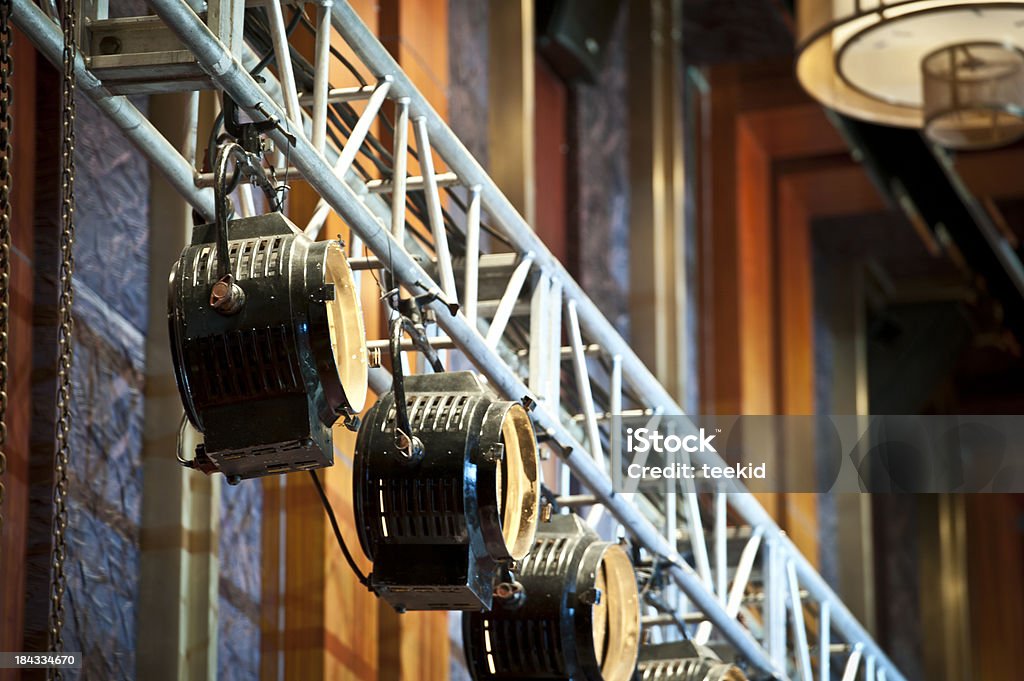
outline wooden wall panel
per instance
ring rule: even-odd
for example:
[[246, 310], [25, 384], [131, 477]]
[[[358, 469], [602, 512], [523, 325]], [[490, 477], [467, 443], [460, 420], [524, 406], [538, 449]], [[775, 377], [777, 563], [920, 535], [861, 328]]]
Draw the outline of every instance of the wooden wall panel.
[[971, 640], [971, 665], [975, 681], [1010, 678], [1018, 674], [1024, 665], [1024, 584], [1024, 534], [1021, 530], [1020, 519], [1024, 504], [1019, 501], [1023, 495], [981, 494], [965, 496], [968, 532], [967, 561], [968, 566]]
[[536, 204], [535, 211], [535, 230], [548, 248], [562, 263], [567, 263], [569, 252], [567, 201], [568, 179], [568, 93], [566, 85], [551, 69], [543, 59], [537, 59], [536, 64], [535, 183]]

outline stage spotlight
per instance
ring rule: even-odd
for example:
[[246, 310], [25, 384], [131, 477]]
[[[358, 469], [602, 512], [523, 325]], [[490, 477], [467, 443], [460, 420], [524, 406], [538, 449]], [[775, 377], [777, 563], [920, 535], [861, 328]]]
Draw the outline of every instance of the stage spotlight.
[[738, 667], [724, 662], [709, 648], [697, 645], [689, 640], [660, 644], [646, 645], [641, 649], [637, 669], [637, 681], [747, 681], [747, 677]]
[[232, 484], [248, 478], [333, 465], [332, 425], [343, 416], [355, 427], [354, 417], [364, 406], [368, 375], [364, 327], [353, 275], [339, 241], [311, 241], [279, 212], [248, 218], [198, 226], [171, 273], [169, 288], [169, 321], [172, 356], [177, 382], [188, 420], [205, 437], [192, 460], [181, 462], [208, 473], [221, 471]]
[[621, 546], [604, 542], [575, 515], [557, 515], [539, 527], [533, 549], [524, 560], [516, 582], [500, 585], [492, 611], [463, 614], [464, 647], [470, 672], [476, 681], [495, 679], [559, 679], [563, 681], [628, 681], [633, 678], [638, 652], [640, 629], [639, 597], [633, 565]]
[[439, 373], [404, 377], [397, 371], [393, 391], [384, 395], [366, 414], [358, 434], [354, 457], [354, 501], [362, 547], [373, 562], [371, 589], [397, 610], [457, 610], [490, 608], [496, 582], [506, 581], [508, 570], [531, 549], [538, 521], [539, 490], [537, 442], [527, 411], [520, 403], [494, 400], [473, 372]]

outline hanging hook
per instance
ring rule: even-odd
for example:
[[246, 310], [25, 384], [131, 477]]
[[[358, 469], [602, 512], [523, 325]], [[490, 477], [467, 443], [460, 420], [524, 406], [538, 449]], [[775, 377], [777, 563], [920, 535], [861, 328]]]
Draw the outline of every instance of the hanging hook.
[[396, 446], [406, 458], [411, 460], [420, 457], [423, 452], [422, 443], [413, 435], [409, 418], [401, 359], [401, 346], [404, 317], [398, 315], [391, 321], [390, 352], [392, 368], [392, 387], [395, 405], [395, 424], [394, 441]]

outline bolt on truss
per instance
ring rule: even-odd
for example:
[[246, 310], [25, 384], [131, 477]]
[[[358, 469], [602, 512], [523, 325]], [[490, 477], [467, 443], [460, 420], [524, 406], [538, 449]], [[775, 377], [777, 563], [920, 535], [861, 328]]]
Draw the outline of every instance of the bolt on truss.
[[[444, 335], [430, 339], [437, 349], [459, 349], [505, 398], [535, 400], [534, 424], [563, 462], [561, 499], [567, 507], [589, 506], [591, 523], [609, 513], [683, 594], [684, 611], [644, 618], [654, 626], [685, 626], [698, 643], [714, 642], [732, 647], [760, 677], [831, 681], [833, 664], [843, 670], [842, 678], [898, 681], [905, 678], [750, 493], [715, 493], [706, 505], [691, 487], [662, 505], [643, 494], [615, 493], [609, 473], [604, 444], [616, 448], [619, 435], [610, 429], [610, 413], [683, 414], [682, 409], [546, 247], [346, 1], [322, 1], [308, 27], [316, 37], [313, 64], [295, 63], [281, 0], [269, 0], [266, 29], [281, 68], [255, 79], [248, 70], [260, 59], [250, 45], [238, 59], [185, 0], [150, 0], [149, 4], [215, 84], [256, 119], [276, 115], [284, 129], [270, 132], [285, 164], [278, 174], [303, 179], [323, 198], [305, 232], [315, 237], [332, 209], [345, 220], [372, 257], [352, 259], [357, 269], [386, 269], [409, 293], [435, 296], [430, 308]], [[206, 178], [194, 167], [194, 152], [176, 150], [126, 97], [112, 94], [79, 57], [76, 63], [80, 88], [109, 117], [200, 214], [213, 218], [213, 197]], [[62, 38], [54, 21], [30, 0], [14, 0], [13, 19], [50, 61], [59, 64]], [[332, 60], [330, 35], [335, 32], [351, 47], [369, 78], [355, 87], [332, 87], [327, 78]], [[387, 149], [370, 133], [376, 122], [393, 129], [393, 144]], [[485, 253], [481, 248], [494, 239], [506, 242], [512, 253]], [[388, 374], [374, 370], [370, 381], [377, 392], [388, 389]], [[341, 122], [332, 106], [363, 106]], [[464, 209], [458, 220], [446, 211], [444, 196]], [[569, 472], [587, 493], [569, 497]], [[386, 100], [393, 102], [394, 121], [384, 118]], [[382, 161], [375, 176], [362, 166]], [[680, 555], [680, 546], [694, 557], [693, 566]], [[243, 192], [242, 213], [254, 210]], [[411, 160], [422, 175], [407, 176]], [[563, 381], [562, 362], [572, 365]], [[564, 325], [569, 345], [561, 345]]]

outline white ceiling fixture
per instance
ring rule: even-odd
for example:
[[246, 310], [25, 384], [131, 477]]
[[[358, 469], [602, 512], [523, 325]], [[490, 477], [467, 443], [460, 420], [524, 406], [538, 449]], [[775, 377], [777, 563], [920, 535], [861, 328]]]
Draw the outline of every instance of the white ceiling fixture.
[[1024, 136], [1024, 9], [1024, 0], [997, 2], [981, 0], [797, 0], [798, 39], [797, 75], [804, 88], [822, 104], [859, 119], [888, 125], [921, 128], [935, 141], [950, 148], [971, 149], [1001, 146]]

